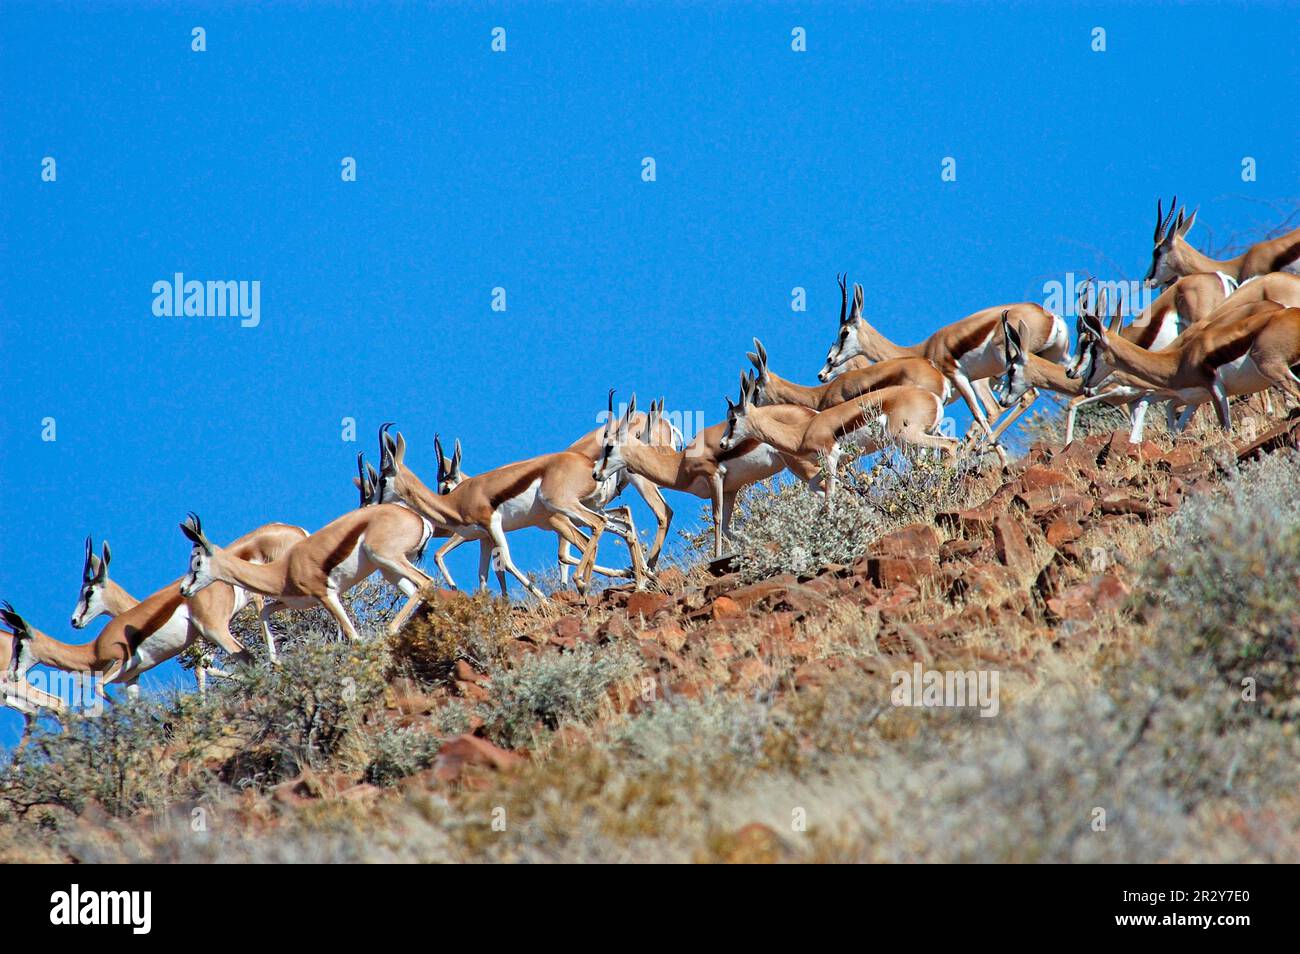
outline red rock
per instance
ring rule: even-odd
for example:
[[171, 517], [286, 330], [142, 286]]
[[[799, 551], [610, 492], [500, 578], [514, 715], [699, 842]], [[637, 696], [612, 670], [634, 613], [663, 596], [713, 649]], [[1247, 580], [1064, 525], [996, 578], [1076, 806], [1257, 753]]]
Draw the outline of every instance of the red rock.
[[456, 680], [466, 681], [475, 683], [487, 681], [488, 677], [484, 674], [477, 671], [465, 660], [458, 660], [455, 665], [454, 670]]
[[732, 683], [742, 687], [749, 687], [764, 679], [768, 673], [767, 667], [760, 658], [748, 657], [734, 661], [729, 667]]
[[679, 652], [682, 648], [686, 641], [686, 633], [682, 626], [676, 623], [666, 623], [660, 626], [645, 630], [640, 634], [642, 639], [648, 639], [659, 643], [673, 652]]
[[570, 639], [576, 639], [582, 632], [582, 626], [580, 620], [574, 616], [565, 616], [556, 621], [553, 626], [553, 632], [558, 637]]
[[521, 756], [499, 747], [484, 739], [471, 735], [460, 735], [444, 743], [438, 750], [433, 767], [434, 776], [441, 782], [451, 782], [459, 780], [467, 767], [475, 767], [504, 772], [513, 770], [523, 764], [524, 760]]
[[710, 612], [714, 621], [743, 616], [745, 611], [730, 597], [723, 595], [714, 599], [710, 605]]
[[1077, 520], [1062, 517], [1051, 521], [1045, 531], [1047, 542], [1053, 547], [1058, 549], [1063, 545], [1074, 541], [1083, 535], [1083, 529]]
[[939, 547], [939, 537], [935, 529], [928, 524], [918, 522], [909, 525], [881, 537], [873, 543], [871, 549], [872, 553], [881, 556], [908, 557], [934, 555]]
[[939, 555], [940, 562], [946, 562], [958, 560], [976, 559], [988, 546], [987, 542], [962, 539], [958, 538], [946, 541], [940, 548]]
[[641, 591], [636, 591], [627, 599], [626, 610], [629, 619], [635, 619], [639, 617], [649, 620], [666, 607], [672, 602], [672, 598], [666, 594]]
[[1003, 513], [997, 517], [993, 526], [994, 548], [999, 560], [1002, 564], [1023, 573], [1033, 568], [1034, 558], [1024, 529], [1016, 519]]
[[457, 691], [460, 696], [477, 701], [485, 701], [490, 697], [490, 693], [483, 687], [475, 682], [458, 680], [454, 682]]
[[900, 557], [868, 557], [864, 562], [865, 576], [875, 585], [884, 588], [893, 588], [901, 585], [916, 587], [923, 581], [935, 575], [937, 571], [936, 561], [931, 557], [904, 558]]
[[1061, 620], [1092, 620], [1098, 613], [1117, 608], [1122, 605], [1130, 591], [1126, 584], [1114, 573], [1107, 573], [1066, 589], [1058, 596], [1047, 600], [1048, 611]]
[[1133, 515], [1147, 519], [1151, 517], [1153, 512], [1152, 507], [1147, 503], [1122, 493], [1112, 493], [1105, 496], [1101, 501], [1101, 509], [1103, 514], [1114, 515]]
[[1021, 484], [1024, 490], [1028, 492], [1073, 487], [1073, 482], [1070, 478], [1060, 471], [1041, 466], [1029, 466], [1021, 478]]

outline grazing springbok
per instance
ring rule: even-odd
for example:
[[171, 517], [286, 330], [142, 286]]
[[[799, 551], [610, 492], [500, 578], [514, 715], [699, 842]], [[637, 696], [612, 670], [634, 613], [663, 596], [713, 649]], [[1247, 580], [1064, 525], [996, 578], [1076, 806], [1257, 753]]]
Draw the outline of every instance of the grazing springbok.
[[746, 354], [755, 368], [757, 385], [753, 400], [760, 405], [779, 404], [794, 404], [818, 410], [824, 410], [844, 403], [865, 393], [887, 387], [909, 385], [934, 392], [946, 403], [954, 395], [946, 377], [928, 360], [918, 357], [891, 358], [877, 363], [864, 362], [864, 367], [848, 371], [819, 386], [804, 386], [784, 379], [769, 370], [766, 350], [759, 339], [753, 338], [755, 351]]
[[1279, 271], [1300, 272], [1300, 227], [1276, 238], [1255, 243], [1239, 256], [1224, 260], [1213, 259], [1192, 247], [1184, 238], [1196, 220], [1197, 210], [1187, 217], [1184, 209], [1178, 209], [1175, 220], [1176, 195], [1167, 216], [1163, 213], [1162, 202], [1158, 200], [1152, 259], [1145, 281], [1149, 287], [1162, 287], [1183, 276], [1199, 272], [1222, 273], [1235, 282], [1243, 283], [1252, 278]]
[[397, 632], [420, 603], [420, 591], [432, 580], [411, 561], [419, 559], [433, 534], [433, 526], [413, 511], [396, 505], [377, 504], [350, 511], [294, 544], [272, 561], [260, 564], [243, 559], [230, 549], [219, 548], [206, 538], [198, 516], [191, 513], [179, 528], [192, 545], [188, 571], [180, 583], [180, 594], [190, 598], [218, 582], [240, 587], [268, 598], [260, 616], [264, 622], [279, 609], [301, 609], [321, 605], [333, 617], [343, 635], [352, 641], [360, 638], [342, 603], [340, 597], [377, 570], [408, 598], [387, 626], [390, 634]]
[[972, 383], [1001, 376], [1005, 371], [1005, 347], [1002, 335], [1002, 314], [1014, 325], [1024, 324], [1026, 335], [1023, 341], [1026, 349], [1049, 360], [1063, 362], [1069, 354], [1069, 332], [1063, 320], [1037, 304], [1022, 303], [1004, 307], [984, 309], [938, 330], [919, 345], [903, 348], [888, 341], [862, 317], [863, 290], [856, 283], [853, 309], [828, 353], [826, 364], [819, 376], [823, 381], [829, 369], [855, 355], [862, 354], [878, 359], [919, 355], [927, 359], [943, 373], [970, 409], [976, 425], [990, 441], [1004, 466], [1007, 460], [1005, 450], [992, 439], [992, 428]]
[[[643, 586], [644, 568], [631, 526], [584, 504], [598, 489], [591, 475], [591, 462], [583, 455], [566, 450], [507, 465], [464, 479], [443, 496], [434, 492], [405, 465], [405, 442], [399, 434], [381, 465], [381, 490], [385, 504], [399, 502], [429, 521], [438, 531], [449, 531], [453, 544], [465, 540], [480, 540], [479, 588], [486, 588], [488, 569], [492, 556], [532, 594], [543, 601], [546, 595], [513, 563], [505, 533], [527, 527], [551, 529], [583, 552], [573, 579], [580, 592], [586, 592], [593, 570], [597, 543], [607, 526], [627, 542], [639, 586]], [[438, 562], [439, 569], [449, 586], [456, 586], [444, 563]], [[584, 538], [578, 527], [591, 530], [590, 538]]]
[[[687, 493], [710, 501], [714, 526], [714, 557], [723, 556], [723, 538], [731, 538], [730, 525], [736, 497], [744, 487], [788, 469], [807, 484], [818, 479], [819, 469], [815, 464], [782, 453], [756, 439], [738, 442], [725, 451], [720, 444], [727, 422], [705, 428], [682, 450], [651, 444], [629, 424], [626, 428], [617, 426], [622, 420], [614, 415], [611, 391], [610, 410], [602, 453], [589, 473], [598, 482], [608, 480], [624, 469], [648, 479], [661, 487]], [[773, 412], [784, 419], [801, 419], [806, 409], [791, 405], [774, 405]]]
[[1186, 407], [1175, 428], [1181, 430], [1199, 405], [1212, 400], [1222, 428], [1232, 427], [1228, 397], [1256, 393], [1274, 385], [1294, 400], [1300, 401], [1300, 380], [1291, 369], [1300, 362], [1300, 308], [1284, 308], [1275, 302], [1253, 302], [1234, 310], [1232, 317], [1204, 322], [1179, 338], [1169, 348], [1153, 352], [1138, 347], [1117, 335], [1111, 334], [1091, 315], [1087, 320], [1089, 335], [1088, 352], [1071, 371], [1082, 377], [1089, 386], [1096, 386], [1113, 368], [1156, 390], [1173, 395]]
[[747, 440], [759, 440], [783, 453], [815, 465], [824, 458], [826, 474], [824, 487], [828, 500], [834, 496], [839, 462], [848, 445], [859, 447], [864, 454], [873, 453], [892, 441], [936, 449], [953, 458], [960, 442], [932, 433], [943, 419], [943, 400], [932, 391], [912, 386], [893, 386], [873, 391], [840, 405], [820, 412], [801, 407], [795, 420], [779, 412], [781, 406], [760, 406], [754, 402], [755, 380], [743, 377], [739, 405], [728, 400], [728, 417], [720, 445], [725, 450]]
[[[52, 668], [95, 676], [94, 687], [106, 699], [105, 685], [109, 683], [123, 684], [134, 695], [140, 675], [183, 652], [200, 639], [221, 647], [238, 662], [248, 662], [249, 654], [229, 630], [230, 620], [247, 605], [250, 596], [242, 587], [218, 585], [192, 598], [182, 594], [180, 579], [113, 617], [91, 643], [68, 644], [28, 626], [30, 660]], [[281, 524], [268, 524], [238, 539], [225, 551], [257, 562], [271, 562], [307, 536], [304, 529]]]

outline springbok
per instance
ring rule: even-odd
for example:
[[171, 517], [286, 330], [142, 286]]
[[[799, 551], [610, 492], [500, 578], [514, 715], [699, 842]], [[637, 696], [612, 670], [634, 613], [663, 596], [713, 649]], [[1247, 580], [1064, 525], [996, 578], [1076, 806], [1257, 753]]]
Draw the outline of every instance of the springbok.
[[1276, 238], [1255, 243], [1239, 256], [1224, 260], [1213, 259], [1192, 247], [1184, 238], [1196, 220], [1197, 210], [1188, 217], [1180, 207], [1175, 220], [1176, 195], [1166, 216], [1158, 199], [1152, 259], [1145, 281], [1149, 287], [1162, 287], [1185, 275], [1200, 272], [1220, 272], [1239, 284], [1255, 277], [1278, 271], [1300, 272], [1300, 227]]
[[1300, 380], [1290, 368], [1300, 363], [1300, 308], [1284, 308], [1275, 302], [1252, 302], [1234, 310], [1233, 317], [1204, 322], [1161, 351], [1146, 351], [1117, 335], [1111, 334], [1093, 317], [1087, 318], [1089, 355], [1070, 371], [1082, 377], [1089, 386], [1096, 386], [1113, 368], [1156, 390], [1175, 395], [1186, 407], [1175, 428], [1181, 430], [1199, 405], [1212, 400], [1222, 428], [1232, 427], [1228, 396], [1253, 394], [1275, 385], [1291, 398], [1300, 401]]
[[761, 405], [776, 404], [794, 404], [820, 411], [842, 404], [865, 393], [886, 387], [908, 385], [933, 391], [946, 403], [953, 394], [947, 378], [925, 358], [917, 357], [892, 358], [838, 375], [828, 382], [817, 386], [800, 385], [782, 378], [769, 370], [766, 350], [759, 339], [753, 338], [755, 351], [746, 353], [755, 369], [757, 385], [754, 395], [755, 402]]
[[[821, 471], [815, 464], [782, 454], [774, 448], [757, 440], [740, 441], [725, 451], [719, 444], [727, 425], [725, 421], [701, 430], [688, 446], [680, 450], [650, 443], [630, 425], [622, 427], [623, 418], [614, 416], [611, 391], [609, 416], [602, 452], [591, 471], [591, 476], [598, 482], [610, 479], [623, 469], [644, 477], [661, 487], [687, 493], [710, 501], [714, 528], [714, 556], [720, 558], [723, 554], [723, 538], [731, 538], [730, 525], [736, 497], [745, 486], [768, 478], [788, 469], [806, 483], [815, 483]], [[792, 405], [774, 405], [773, 412], [785, 419], [801, 418], [806, 410]]]
[[[643, 557], [638, 544], [628, 546], [632, 564], [628, 569], [612, 569], [593, 564], [590, 571], [609, 577], [635, 578], [639, 589], [656, 564], [672, 519], [672, 511], [657, 486], [643, 478], [621, 473], [617, 478], [597, 483], [593, 492], [581, 501], [587, 508], [603, 513], [631, 482], [655, 516], [657, 523], [656, 535], [649, 554]], [[441, 496], [449, 493], [469, 476], [463, 471], [461, 442], [456, 440], [453, 454], [449, 459], [443, 452], [439, 437], [435, 435], [435, 452], [438, 462], [436, 490]], [[649, 414], [634, 414], [638, 424], [649, 427], [656, 442], [675, 447], [680, 441], [680, 432], [662, 416], [662, 402], [652, 404]], [[405, 442], [400, 432], [395, 439], [386, 433], [390, 423], [380, 428], [381, 458], [390, 472], [399, 446], [404, 460]], [[569, 568], [581, 564], [570, 552], [571, 540], [557, 532], [559, 576], [564, 584], [569, 583]], [[594, 463], [600, 452], [599, 439], [605, 429], [603, 425], [570, 446], [566, 451], [583, 454]], [[607, 514], [616, 519], [615, 530], [625, 541], [636, 540], [635, 526], [630, 508], [624, 505]], [[439, 536], [452, 535], [452, 539], [435, 553], [435, 562], [450, 585], [444, 561], [446, 555], [468, 540], [464, 536], [440, 532]], [[485, 537], [480, 539], [480, 561], [490, 559], [491, 541]], [[496, 572], [503, 596], [507, 591], [504, 570], [498, 565]], [[585, 548], [586, 538], [579, 529], [579, 535]]]
[[[888, 341], [862, 317], [863, 290], [856, 283], [853, 308], [832, 346], [818, 379], [825, 380], [829, 369], [858, 353], [879, 360], [895, 357], [922, 356], [941, 371], [965, 401], [979, 429], [992, 441], [992, 428], [972, 383], [1002, 375], [1005, 371], [1005, 348], [1002, 336], [1002, 316], [1005, 312], [1013, 326], [1023, 322], [1027, 333], [1023, 341], [1026, 350], [1062, 364], [1069, 353], [1069, 332], [1063, 320], [1040, 306], [1030, 303], [984, 309], [938, 330], [918, 345], [903, 348]], [[994, 441], [993, 446], [1003, 464], [1007, 461], [1005, 450]]]
[[[140, 675], [181, 653], [200, 638], [219, 646], [239, 662], [249, 662], [250, 655], [229, 630], [229, 621], [248, 604], [249, 595], [242, 587], [222, 585], [191, 598], [182, 593], [179, 579], [117, 615], [87, 644], [68, 644], [28, 626], [29, 649], [28, 664], [37, 663], [57, 669], [96, 676], [95, 690], [106, 699], [106, 683], [123, 684], [133, 696]], [[226, 552], [263, 562], [273, 561], [308, 535], [304, 529], [281, 524], [267, 524], [234, 541]]]
[[8, 633], [0, 632], [0, 699], [5, 707], [12, 708], [23, 716], [24, 725], [17, 750], [21, 750], [27, 744], [32, 727], [43, 709], [55, 714], [62, 714], [67, 708], [63, 699], [39, 688], [26, 680], [26, 673], [35, 663], [32, 653], [29, 629], [25, 621], [15, 613], [9, 604], [5, 603], [0, 608], [0, 619], [11, 629]]
[[139, 601], [109, 577], [111, 554], [109, 543], [105, 540], [102, 545], [102, 558], [94, 553], [92, 537], [86, 536], [82, 583], [70, 622], [73, 629], [83, 629], [92, 621], [102, 615], [117, 616], [137, 605]]
[[759, 440], [784, 454], [813, 464], [824, 458], [826, 473], [825, 490], [828, 500], [834, 497], [839, 462], [848, 445], [859, 447], [864, 454], [874, 453], [891, 441], [900, 441], [916, 446], [937, 449], [951, 457], [955, 456], [959, 441], [932, 433], [943, 419], [943, 400], [932, 391], [907, 385], [882, 388], [821, 412], [799, 406], [800, 414], [793, 420], [779, 412], [780, 406], [760, 406], [753, 400], [756, 387], [754, 378], [742, 378], [739, 405], [728, 399], [728, 417], [720, 445], [724, 451], [746, 440]]
[[[505, 533], [526, 527], [549, 528], [584, 552], [575, 574], [575, 584], [582, 593], [590, 584], [597, 543], [607, 526], [628, 543], [639, 585], [643, 585], [639, 546], [629, 525], [595, 510], [583, 503], [598, 489], [591, 475], [591, 462], [581, 454], [563, 451], [499, 467], [485, 473], [463, 479], [445, 495], [438, 495], [405, 465], [405, 443], [399, 433], [382, 464], [380, 485], [385, 505], [400, 502], [430, 522], [437, 530], [450, 532], [452, 542], [480, 539], [479, 587], [486, 588], [488, 567], [495, 547], [497, 561], [539, 600], [546, 595], [517, 568], [511, 557]], [[438, 567], [449, 586], [456, 586], [443, 562]], [[578, 527], [591, 530], [590, 538], [584, 538]]]
[[191, 513], [179, 528], [192, 544], [188, 570], [179, 587], [182, 595], [191, 597], [218, 582], [240, 587], [268, 598], [260, 615], [264, 621], [281, 609], [301, 609], [321, 605], [333, 617], [343, 635], [352, 641], [360, 638], [341, 601], [340, 597], [377, 570], [408, 599], [386, 627], [390, 634], [397, 632], [420, 603], [420, 593], [432, 580], [414, 564], [433, 535], [432, 525], [410, 509], [390, 504], [376, 504], [348, 512], [293, 545], [275, 559], [262, 564], [249, 562], [231, 550], [218, 547], [207, 540], [197, 515]]

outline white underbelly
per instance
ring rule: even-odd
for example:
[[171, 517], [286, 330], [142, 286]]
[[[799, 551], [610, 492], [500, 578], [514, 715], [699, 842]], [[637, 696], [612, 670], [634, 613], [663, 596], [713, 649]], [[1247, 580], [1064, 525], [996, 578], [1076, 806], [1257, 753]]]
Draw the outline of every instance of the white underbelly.
[[355, 585], [373, 573], [376, 567], [365, 552], [364, 535], [353, 550], [329, 572], [328, 581], [330, 588], [342, 593], [349, 591]]
[[541, 478], [537, 478], [519, 494], [503, 502], [497, 509], [503, 530], [508, 531], [539, 525], [549, 513], [544, 506], [539, 493]]
[[965, 354], [957, 363], [959, 368], [966, 377], [972, 381], [1001, 375], [1005, 370], [1005, 347], [994, 332], [990, 334], [986, 341]]
[[1218, 375], [1228, 393], [1232, 395], [1249, 394], [1271, 387], [1271, 381], [1262, 374], [1252, 357], [1248, 353], [1240, 358], [1219, 367]]
[[[766, 444], [762, 444], [747, 453], [727, 460], [724, 465], [724, 489], [731, 491], [751, 483], [768, 478], [781, 471], [786, 465], [785, 460], [775, 448]], [[705, 485], [704, 493], [693, 491], [702, 496], [709, 495], [707, 481], [697, 481], [697, 486], [702, 483]]]
[[186, 648], [195, 636], [190, 624], [190, 610], [187, 602], [179, 605], [168, 620], [137, 647], [128, 666], [119, 677], [136, 675], [153, 668], [174, 657]]

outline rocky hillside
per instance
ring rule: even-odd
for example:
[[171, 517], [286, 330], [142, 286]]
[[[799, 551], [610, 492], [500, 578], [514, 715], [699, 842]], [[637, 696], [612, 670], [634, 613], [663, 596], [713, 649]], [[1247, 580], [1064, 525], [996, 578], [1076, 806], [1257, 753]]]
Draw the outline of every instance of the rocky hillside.
[[[349, 646], [331, 641], [312, 617], [279, 618], [294, 629], [278, 668], [253, 667], [208, 693], [128, 705], [38, 736], [0, 783], [0, 860], [326, 860], [1083, 861], [1300, 860], [1297, 718], [1300, 713], [1300, 507], [1293, 499], [1300, 471], [1296, 419], [1248, 443], [1209, 432], [1191, 441], [1127, 444], [1125, 432], [1090, 436], [1061, 451], [1037, 443], [1008, 472], [970, 474], [903, 507], [904, 492], [873, 504], [873, 530], [849, 541], [843, 561], [801, 568], [788, 552], [819, 528], [796, 522], [759, 535], [760, 556], [666, 568], [653, 591], [559, 592], [547, 606], [526, 606], [442, 591], [396, 638]], [[996, 673], [996, 705], [930, 707], [898, 704], [899, 673]], [[378, 632], [391, 594], [369, 586], [350, 607], [368, 630]], [[747, 525], [782, 519], [751, 505]]]

